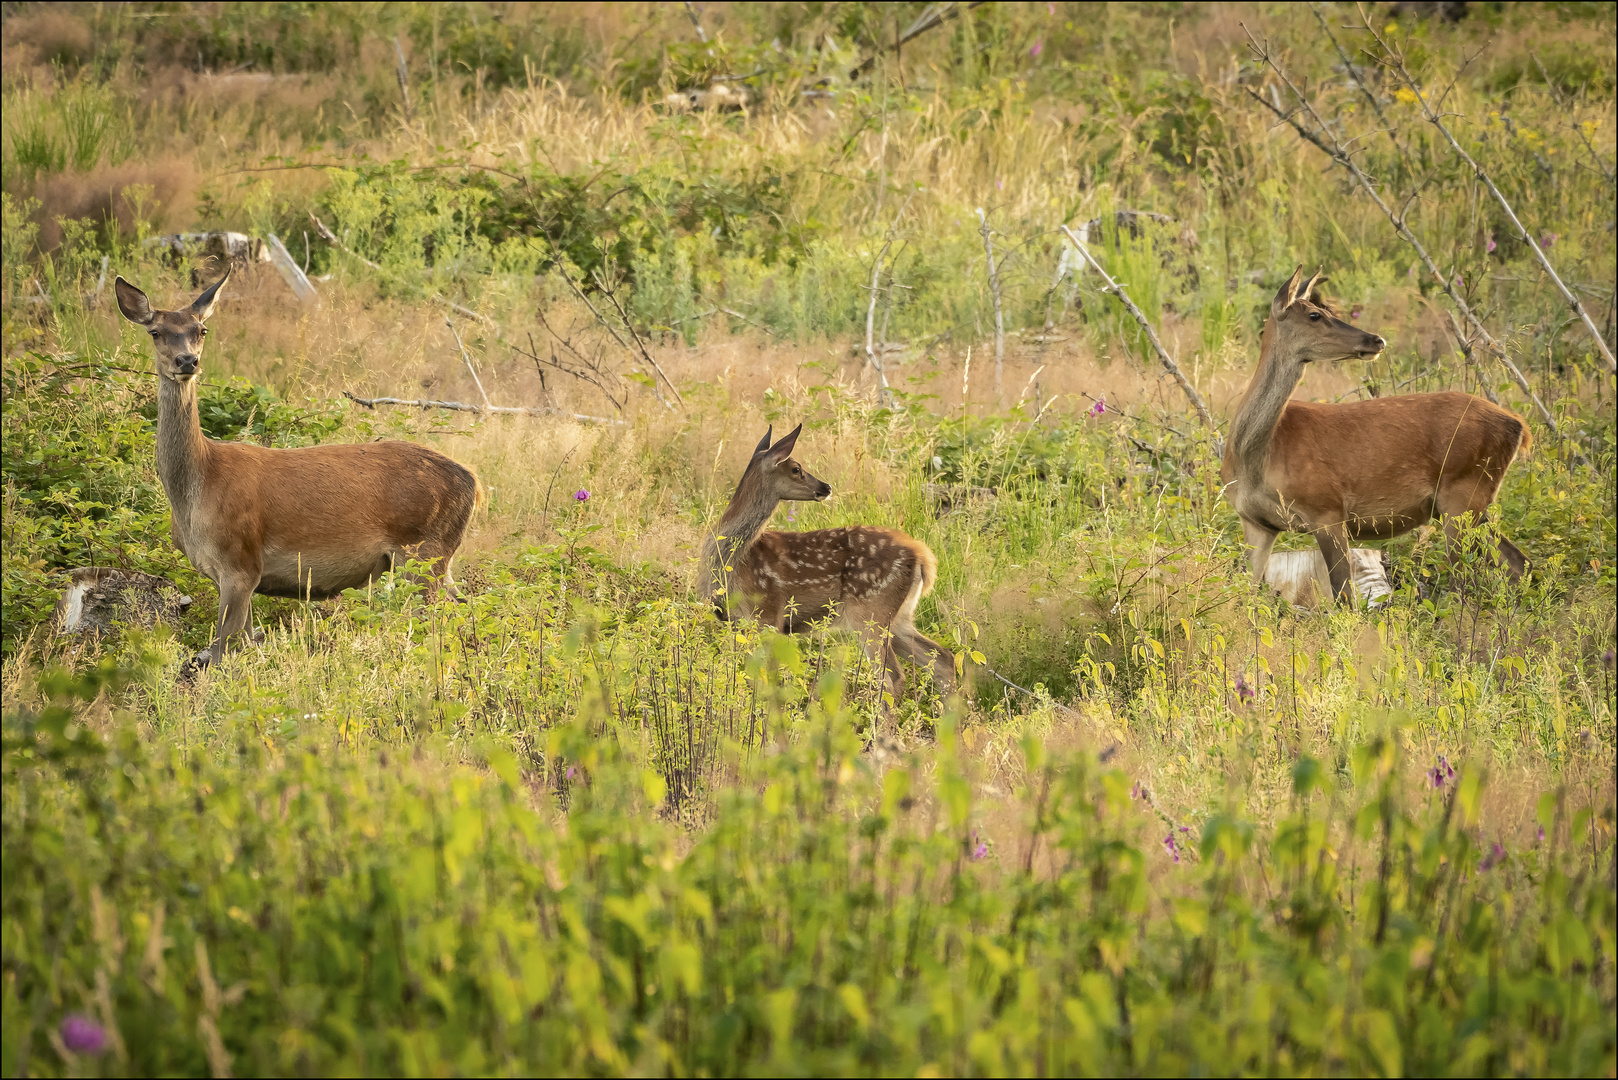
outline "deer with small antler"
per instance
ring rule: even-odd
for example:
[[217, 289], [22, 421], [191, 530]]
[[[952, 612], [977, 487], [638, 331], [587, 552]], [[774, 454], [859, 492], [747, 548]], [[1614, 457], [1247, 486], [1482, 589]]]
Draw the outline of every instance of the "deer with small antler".
[[[1520, 417], [1481, 398], [1458, 392], [1425, 393], [1332, 404], [1288, 400], [1309, 363], [1376, 357], [1385, 347], [1384, 339], [1343, 322], [1317, 292], [1321, 273], [1303, 281], [1301, 265], [1275, 296], [1262, 336], [1258, 369], [1235, 411], [1222, 467], [1225, 489], [1241, 520], [1255, 579], [1262, 583], [1275, 539], [1283, 531], [1310, 532], [1319, 543], [1335, 596], [1347, 596], [1351, 578], [1350, 541], [1361, 539], [1390, 539], [1440, 517], [1453, 558], [1462, 520], [1469, 514], [1481, 524], [1515, 455], [1531, 443], [1527, 425]], [[1527, 569], [1527, 559], [1511, 541], [1497, 534], [1495, 547], [1506, 572], [1515, 580]]]
[[784, 633], [804, 632], [820, 620], [833, 619], [835, 626], [859, 633], [868, 656], [883, 667], [890, 696], [896, 704], [905, 690], [898, 655], [929, 669], [946, 695], [955, 687], [955, 658], [947, 649], [919, 632], [914, 625], [916, 605], [936, 581], [937, 560], [926, 544], [896, 530], [861, 525], [810, 531], [773, 531], [765, 528], [781, 501], [822, 501], [831, 494], [830, 486], [812, 475], [790, 456], [802, 429], [802, 424], [772, 446], [773, 425], [756, 447], [734, 495], [703, 550], [700, 581], [721, 619], [749, 618]]
[[150, 334], [158, 371], [157, 468], [171, 507], [171, 537], [193, 565], [219, 587], [219, 615], [213, 644], [193, 660], [198, 667], [222, 658], [228, 641], [247, 626], [252, 594], [322, 600], [365, 585], [402, 562], [416, 558], [432, 564], [431, 589], [438, 580], [452, 587], [451, 564], [482, 491], [472, 470], [427, 448], [400, 441], [278, 449], [206, 439], [199, 423], [198, 383], [205, 326], [230, 275], [226, 274], [182, 310], [154, 310], [145, 293], [118, 276], [114, 286], [121, 314]]

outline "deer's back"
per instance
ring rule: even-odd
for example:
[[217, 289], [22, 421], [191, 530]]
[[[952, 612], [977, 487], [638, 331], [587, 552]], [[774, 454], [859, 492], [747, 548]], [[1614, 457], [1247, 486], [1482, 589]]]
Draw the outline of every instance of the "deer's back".
[[1527, 426], [1518, 416], [1482, 398], [1456, 391], [1379, 398], [1347, 403], [1289, 402], [1278, 422], [1269, 458], [1271, 468], [1294, 472], [1301, 468], [1331, 468], [1340, 478], [1351, 474], [1358, 485], [1375, 487], [1419, 477], [1436, 481], [1441, 475], [1455, 477], [1480, 469], [1498, 478], [1527, 438]]
[[848, 526], [824, 530], [763, 532], [747, 554], [746, 570], [761, 589], [782, 589], [803, 607], [821, 607], [830, 602], [862, 599], [890, 592], [907, 593], [919, 568], [924, 575], [924, 591], [930, 588], [936, 575], [936, 559], [925, 544], [898, 530], [869, 526]]

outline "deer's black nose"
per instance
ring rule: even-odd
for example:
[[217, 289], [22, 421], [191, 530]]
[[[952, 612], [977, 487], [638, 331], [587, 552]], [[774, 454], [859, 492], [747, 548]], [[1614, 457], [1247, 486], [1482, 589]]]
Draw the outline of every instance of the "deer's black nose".
[[198, 358], [191, 355], [183, 355], [175, 358], [175, 364], [177, 373], [184, 375], [191, 375], [196, 373], [198, 366]]
[[816, 492], [816, 500], [823, 500], [831, 495], [832, 490], [829, 484], [821, 481]]

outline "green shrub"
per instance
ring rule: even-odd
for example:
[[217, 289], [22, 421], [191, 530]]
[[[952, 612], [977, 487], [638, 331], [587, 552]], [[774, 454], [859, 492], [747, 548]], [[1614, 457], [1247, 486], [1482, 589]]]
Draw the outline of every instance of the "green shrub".
[[854, 735], [832, 672], [780, 752], [748, 766], [689, 845], [657, 815], [668, 794], [664, 779], [586, 714], [548, 737], [543, 768], [526, 775], [506, 750], [487, 749], [487, 770], [460, 768], [436, 777], [297, 735], [297, 722], [274, 699], [241, 699], [217, 754], [115, 730], [106, 743], [78, 723], [71, 704], [100, 694], [111, 669], [90, 680], [48, 676], [39, 704], [6, 714], [4, 754], [4, 1069], [48, 1074], [84, 1067], [53, 1050], [53, 1033], [69, 1013], [89, 1017], [109, 1033], [106, 1069], [135, 1073], [435, 1072], [1174, 1073], [1602, 1073], [1614, 1063], [1613, 829], [1551, 792], [1540, 803], [1543, 842], [1505, 849], [1475, 829], [1484, 769], [1437, 770], [1415, 791], [1391, 731], [1360, 746], [1340, 773], [1305, 755], [1295, 766], [1291, 812], [1270, 829], [1244, 820], [1239, 801], [1195, 824], [1160, 820], [1133, 796], [1130, 777], [1086, 754], [1050, 757], [1034, 737], [1023, 740], [1020, 849], [992, 851], [976, 831], [985, 806], [962, 770], [947, 720], [930, 780], [915, 762], [877, 769]]

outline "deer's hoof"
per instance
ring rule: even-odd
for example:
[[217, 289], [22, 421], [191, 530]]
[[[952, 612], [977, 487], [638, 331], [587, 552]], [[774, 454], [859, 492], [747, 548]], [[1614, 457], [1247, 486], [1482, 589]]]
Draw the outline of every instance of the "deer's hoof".
[[262, 646], [266, 640], [266, 632], [261, 628], [254, 628], [247, 634], [248, 640], [251, 644], [257, 646]]
[[204, 649], [185, 661], [181, 666], [176, 681], [181, 685], [188, 685], [193, 682], [198, 674], [212, 664], [212, 655], [210, 649]]

